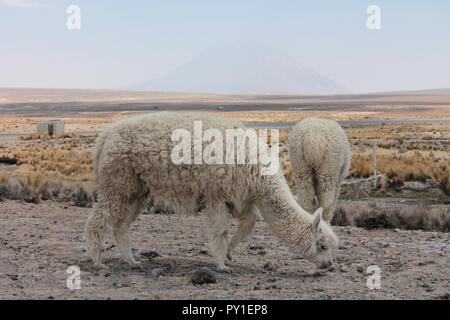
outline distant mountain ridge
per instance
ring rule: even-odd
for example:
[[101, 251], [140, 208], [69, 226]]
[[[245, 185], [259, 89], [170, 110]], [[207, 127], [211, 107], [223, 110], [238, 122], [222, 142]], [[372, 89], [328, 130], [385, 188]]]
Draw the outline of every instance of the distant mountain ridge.
[[232, 44], [217, 44], [189, 62], [179, 67], [160, 78], [142, 83], [128, 89], [141, 90], [186, 92], [232, 94], [255, 93], [286, 93], [309, 94], [339, 94], [348, 92], [343, 86], [305, 66], [283, 52], [268, 45], [256, 42], [245, 42]]

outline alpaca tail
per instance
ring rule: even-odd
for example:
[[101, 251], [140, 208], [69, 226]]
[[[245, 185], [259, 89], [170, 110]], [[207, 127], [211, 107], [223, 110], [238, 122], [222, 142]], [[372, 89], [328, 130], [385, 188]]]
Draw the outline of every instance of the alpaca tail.
[[93, 152], [93, 153], [94, 173], [97, 178], [99, 175], [99, 170], [100, 158], [103, 151], [107, 136], [108, 135], [104, 132], [98, 136]]
[[325, 142], [320, 139], [321, 137], [317, 136], [316, 134], [311, 132], [307, 132], [304, 136], [302, 141], [303, 149], [303, 155], [306, 162], [307, 163], [314, 168], [317, 168], [321, 164], [322, 160], [326, 153]]

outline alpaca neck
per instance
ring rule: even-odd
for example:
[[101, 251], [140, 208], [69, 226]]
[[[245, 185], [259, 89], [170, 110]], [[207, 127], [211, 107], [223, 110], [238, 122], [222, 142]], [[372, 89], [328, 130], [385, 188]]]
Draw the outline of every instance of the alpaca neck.
[[280, 238], [289, 246], [296, 249], [300, 254], [306, 252], [311, 241], [311, 234], [310, 227], [312, 223], [313, 217], [299, 206], [292, 195], [283, 177], [275, 177], [268, 178], [267, 188], [263, 188], [260, 199], [256, 201], [256, 205], [264, 218], [268, 223], [276, 234]]

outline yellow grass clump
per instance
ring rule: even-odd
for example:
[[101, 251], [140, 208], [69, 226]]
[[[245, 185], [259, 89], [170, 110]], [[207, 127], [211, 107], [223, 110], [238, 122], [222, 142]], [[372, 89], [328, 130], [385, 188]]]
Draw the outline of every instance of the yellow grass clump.
[[0, 183], [9, 183], [10, 177], [10, 175], [8, 171], [6, 171], [2, 170], [1, 172], [0, 170]]
[[[346, 133], [349, 139], [373, 139], [396, 140], [415, 140], [415, 139], [427, 141], [434, 140], [446, 140], [450, 139], [446, 135], [450, 130], [448, 127], [429, 127], [418, 125], [376, 125], [371, 127], [355, 126], [346, 130]], [[438, 133], [443, 134], [443, 136], [439, 135], [433, 135]]]
[[25, 141], [30, 140], [37, 140], [46, 141], [50, 139], [57, 139], [74, 138], [76, 135], [73, 133], [64, 133], [59, 135], [53, 136], [46, 134], [31, 133], [25, 136], [19, 136], [18, 139], [21, 140]]
[[44, 182], [44, 178], [43, 175], [39, 172], [29, 172], [24, 175], [20, 177], [19, 176], [19, 181], [23, 183], [26, 183], [31, 186], [36, 190], [38, 190], [43, 183]]
[[[406, 154], [399, 154], [394, 151], [377, 154], [377, 171], [381, 172], [394, 183], [398, 184], [402, 184], [406, 181], [420, 181], [424, 182], [427, 179], [432, 179], [442, 184], [448, 181], [450, 169], [450, 159], [446, 158], [438, 159], [431, 153], [427, 155], [417, 152]], [[361, 153], [353, 153], [349, 176], [356, 177], [368, 177], [373, 174], [373, 166], [372, 168], [373, 157], [371, 152], [365, 152]]]
[[85, 181], [90, 179], [92, 174], [93, 164], [90, 150], [86, 149], [80, 151], [72, 150], [64, 150], [53, 147], [49, 147], [45, 149], [39, 146], [31, 146], [21, 149], [15, 148], [9, 149], [8, 155], [18, 159], [18, 165], [27, 164], [31, 167], [19, 167], [14, 173], [14, 175], [25, 176], [31, 171], [40, 173], [48, 177], [53, 177], [62, 178], [70, 180], [78, 180]]

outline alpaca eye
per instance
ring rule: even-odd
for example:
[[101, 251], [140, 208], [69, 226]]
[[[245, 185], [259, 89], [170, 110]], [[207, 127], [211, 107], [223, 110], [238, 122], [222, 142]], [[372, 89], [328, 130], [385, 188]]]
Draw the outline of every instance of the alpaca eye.
[[323, 244], [320, 246], [321, 250], [326, 250], [329, 248], [325, 245]]

